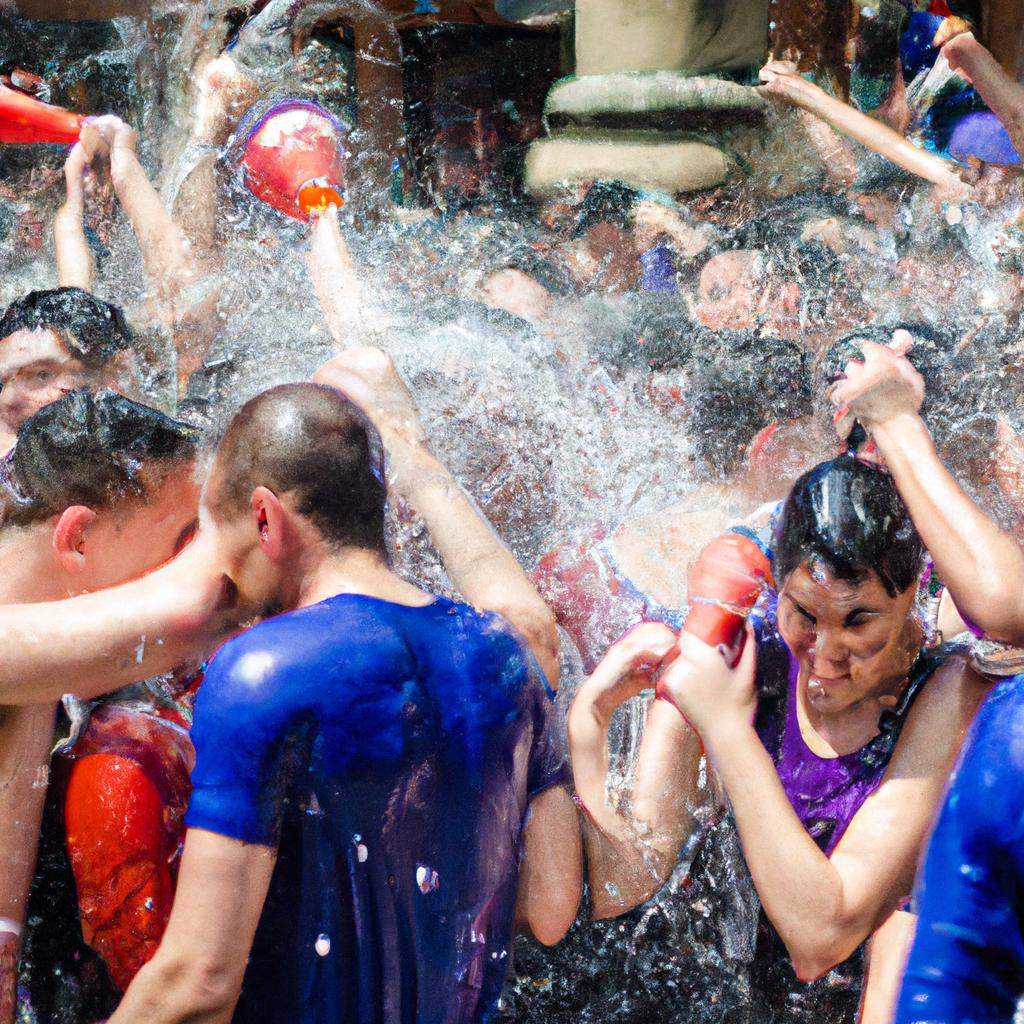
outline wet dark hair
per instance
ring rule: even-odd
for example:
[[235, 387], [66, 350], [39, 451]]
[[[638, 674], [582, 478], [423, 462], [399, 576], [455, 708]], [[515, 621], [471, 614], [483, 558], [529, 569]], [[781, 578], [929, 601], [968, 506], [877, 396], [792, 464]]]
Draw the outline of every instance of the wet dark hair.
[[616, 182], [598, 182], [592, 185], [579, 205], [573, 228], [574, 238], [582, 235], [591, 227], [602, 222], [606, 222], [619, 229], [632, 228], [634, 221], [634, 208], [639, 196], [637, 192], [629, 186]]
[[903, 592], [919, 578], [925, 548], [888, 473], [845, 455], [812, 468], [797, 480], [786, 500], [775, 533], [775, 574], [780, 587], [797, 567], [808, 561], [821, 563], [838, 579], [860, 583], [873, 571], [891, 597]]
[[48, 518], [75, 504], [97, 509], [145, 497], [157, 478], [162, 481], [170, 470], [196, 458], [200, 434], [194, 427], [110, 391], [76, 390], [41, 409], [20, 426], [0, 491], [0, 522], [4, 526], [25, 526]]
[[805, 346], [779, 338], [739, 331], [723, 332], [715, 338], [715, 343], [696, 353], [684, 392], [691, 411], [687, 429], [695, 455], [706, 467], [715, 469], [724, 477], [739, 467], [746, 448], [759, 431], [773, 422], [798, 418], [810, 411], [811, 398], [808, 351]]
[[20, 330], [51, 329], [56, 331], [65, 347], [90, 370], [100, 369], [120, 352], [133, 349], [133, 335], [123, 313], [118, 307], [99, 299], [82, 289], [69, 287], [57, 289], [33, 291], [12, 303], [0, 318], [0, 340]]
[[324, 538], [339, 545], [385, 552], [384, 513], [386, 497], [380, 439], [375, 428], [356, 406], [331, 388], [306, 383], [277, 386], [248, 401], [231, 421], [216, 451], [219, 485], [215, 500], [219, 512], [235, 516], [247, 508], [254, 488], [263, 485], [279, 495], [291, 494], [297, 503], [298, 511], [315, 525]]
[[828, 403], [826, 393], [829, 385], [840, 378], [848, 360], [862, 358], [861, 342], [870, 341], [887, 347], [896, 328], [906, 329], [914, 339], [914, 346], [906, 357], [923, 378], [925, 386], [925, 400], [920, 413], [938, 445], [945, 442], [951, 424], [958, 416], [957, 410], [962, 408], [964, 391], [962, 367], [958, 367], [957, 340], [955, 335], [933, 325], [921, 322], [864, 326], [848, 333], [830, 343], [818, 357], [815, 368], [815, 396], [821, 412], [830, 418], [833, 410]]

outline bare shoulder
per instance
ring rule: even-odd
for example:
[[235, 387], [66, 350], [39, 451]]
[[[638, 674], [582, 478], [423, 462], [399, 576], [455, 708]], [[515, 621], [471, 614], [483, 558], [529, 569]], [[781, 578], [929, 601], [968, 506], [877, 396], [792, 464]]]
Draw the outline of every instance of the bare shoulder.
[[958, 749], [980, 705], [991, 688], [991, 683], [973, 669], [968, 658], [960, 653], [948, 656], [928, 679], [910, 711], [897, 748], [923, 753], [930, 750], [934, 757], [944, 760], [948, 758], [950, 749]]

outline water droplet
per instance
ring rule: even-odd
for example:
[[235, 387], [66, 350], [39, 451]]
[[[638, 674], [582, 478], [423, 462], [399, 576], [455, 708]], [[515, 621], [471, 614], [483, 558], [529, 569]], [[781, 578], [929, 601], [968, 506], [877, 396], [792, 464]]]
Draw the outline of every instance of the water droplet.
[[325, 957], [330, 953], [331, 947], [331, 940], [328, 934], [322, 933], [316, 939], [314, 948], [317, 954], [321, 957]]
[[147, 911], [152, 911], [154, 908], [154, 903], [152, 897], [145, 899], [144, 906]]

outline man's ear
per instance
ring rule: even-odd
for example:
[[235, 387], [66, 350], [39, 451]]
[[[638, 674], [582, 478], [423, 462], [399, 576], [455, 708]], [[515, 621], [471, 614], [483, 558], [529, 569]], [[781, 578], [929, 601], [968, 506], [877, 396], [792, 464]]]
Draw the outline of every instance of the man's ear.
[[78, 574], [85, 570], [86, 562], [85, 534], [89, 526], [97, 517], [94, 511], [85, 506], [77, 505], [65, 509], [58, 519], [53, 536], [52, 544], [61, 568], [69, 574]]
[[285, 548], [286, 522], [287, 513], [280, 500], [274, 492], [263, 486], [259, 486], [253, 491], [250, 502], [252, 515], [257, 529], [260, 548], [271, 561], [279, 561], [283, 556]]

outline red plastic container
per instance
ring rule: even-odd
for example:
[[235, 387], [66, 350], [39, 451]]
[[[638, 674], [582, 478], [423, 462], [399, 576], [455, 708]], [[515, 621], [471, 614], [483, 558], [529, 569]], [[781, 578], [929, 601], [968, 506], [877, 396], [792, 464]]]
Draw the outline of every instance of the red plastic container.
[[0, 143], [46, 143], [73, 144], [78, 140], [84, 117], [57, 106], [47, 104], [25, 93], [0, 83]]
[[756, 541], [744, 534], [729, 532], [717, 538], [704, 548], [689, 574], [688, 595], [689, 610], [683, 629], [713, 647], [723, 646], [730, 650], [735, 648], [737, 657], [741, 649], [745, 620], [765, 586], [773, 585], [771, 563], [767, 555]]
[[285, 215], [306, 221], [313, 210], [322, 209], [331, 204], [342, 206], [345, 200], [345, 129], [339, 121], [317, 104], [301, 100], [287, 100], [276, 104], [262, 116], [248, 134], [242, 158], [246, 185], [253, 194]]

